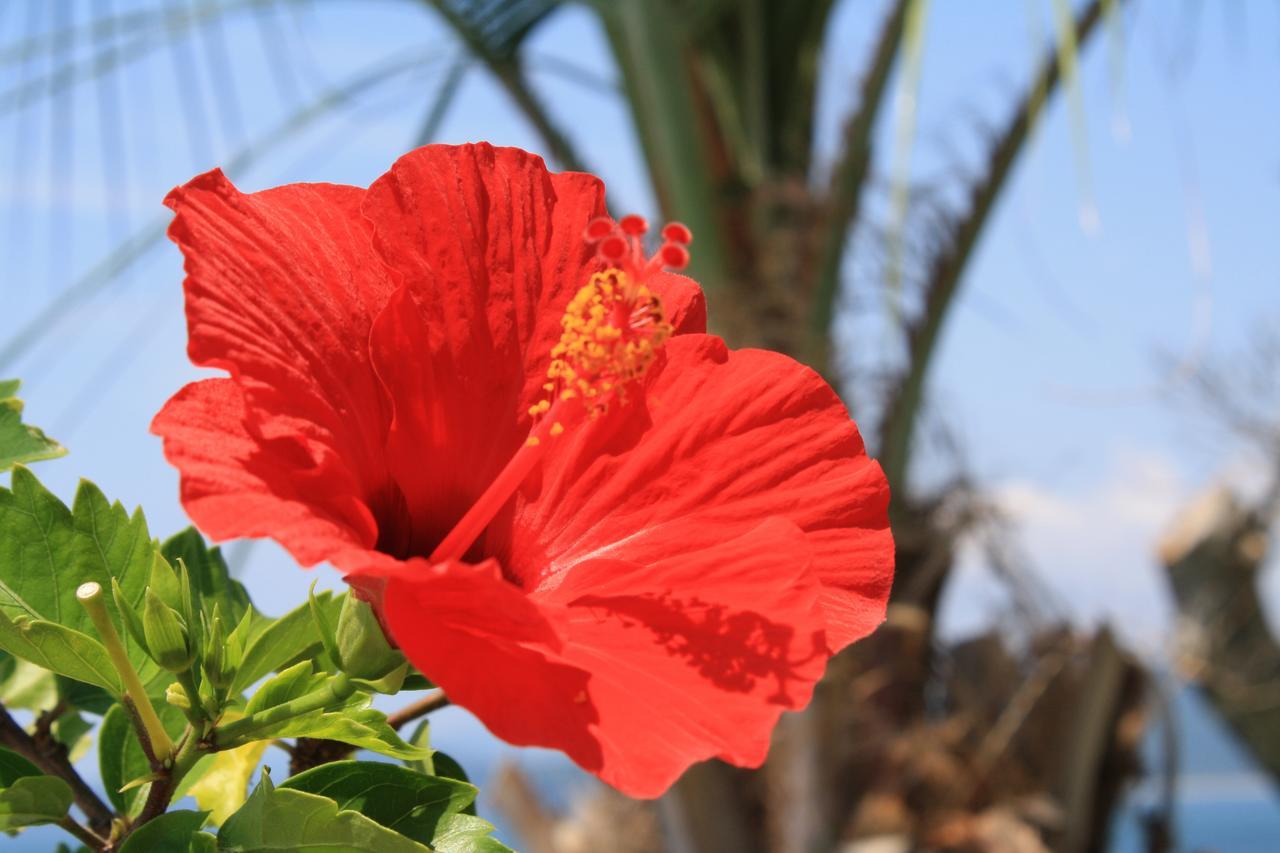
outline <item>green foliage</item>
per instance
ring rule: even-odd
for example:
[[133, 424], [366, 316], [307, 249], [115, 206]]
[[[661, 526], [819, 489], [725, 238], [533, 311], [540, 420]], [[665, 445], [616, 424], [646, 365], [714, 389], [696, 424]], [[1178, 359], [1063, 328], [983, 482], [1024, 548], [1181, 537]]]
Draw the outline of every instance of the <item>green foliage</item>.
[[10, 831], [29, 826], [47, 823], [57, 823], [66, 816], [73, 800], [72, 788], [62, 779], [43, 775], [39, 769], [22, 757], [7, 750], [0, 750], [0, 830]]
[[[74, 597], [78, 585], [93, 580], [110, 590], [115, 579], [126, 600], [136, 606], [141, 602], [154, 557], [154, 547], [140, 509], [131, 515], [117, 502], [112, 504], [94, 484], [82, 480], [70, 510], [26, 469], [20, 466], [13, 471], [11, 490], [0, 489], [0, 648], [69, 677], [97, 685], [118, 694], [121, 689], [87, 614]], [[124, 637], [127, 654], [146, 684], [155, 680], [162, 672], [130, 635]]]
[[8, 470], [16, 465], [55, 458], [66, 454], [66, 449], [35, 427], [22, 423], [23, 402], [15, 396], [20, 386], [19, 380], [0, 380], [0, 471]]
[[[255, 614], [247, 626], [244, 658], [231, 689], [234, 694], [240, 692], [270, 672], [279, 670], [300, 659], [310, 658], [323, 649], [321, 637], [312, 613], [312, 605], [305, 603], [274, 621]], [[315, 596], [316, 606], [332, 619], [336, 621], [342, 598], [323, 592]]]
[[370, 696], [360, 691], [350, 692], [346, 697], [336, 696], [322, 708], [271, 720], [279, 709], [315, 696], [323, 696], [331, 679], [327, 674], [314, 672], [310, 660], [300, 662], [266, 682], [248, 702], [245, 711], [250, 717], [257, 715], [270, 720], [268, 724], [256, 727], [252, 732], [251, 739], [302, 737], [335, 740], [395, 758], [418, 759], [426, 756], [428, 752], [403, 741], [387, 722], [385, 714], [367, 707]]
[[296, 851], [300, 852], [340, 849], [352, 853], [426, 853], [430, 848], [379, 824], [356, 811], [341, 810], [335, 801], [324, 796], [274, 786], [265, 773], [262, 779], [243, 807], [224, 824], [218, 834], [218, 850], [223, 851]]
[[203, 843], [195, 840], [207, 817], [208, 812], [177, 810], [160, 816], [144, 825], [131, 834], [120, 849], [120, 853], [184, 853], [203, 849], [198, 845]]
[[[86, 810], [71, 769], [48, 776], [15, 753], [0, 753], [0, 831], [54, 821], [90, 840], [68, 813], [73, 797], [100, 833], [114, 817], [124, 819], [123, 850], [225, 851], [326, 849], [396, 851], [504, 851], [488, 823], [474, 816], [475, 791], [453, 760], [428, 748], [428, 728], [420, 727], [415, 745], [402, 740], [383, 713], [369, 707], [372, 692], [397, 693], [408, 683], [427, 685], [386, 643], [367, 606], [324, 591], [277, 620], [258, 613], [220, 555], [191, 528], [160, 544], [151, 538], [141, 511], [130, 514], [85, 481], [68, 508], [25, 468], [17, 466], [9, 489], [0, 489], [0, 703], [42, 714], [58, 706], [57, 716], [44, 718], [48, 734], [69, 749], [89, 747], [92, 716], [103, 716], [95, 739], [106, 803]], [[270, 740], [299, 737], [334, 740], [404, 761], [412, 767], [356, 761], [319, 768], [275, 790], [266, 778], [246, 800], [244, 791]], [[193, 795], [203, 811], [157, 811], [157, 807]], [[225, 819], [217, 838], [201, 828]]]
[[345, 761], [321, 765], [287, 780], [281, 787], [325, 796], [335, 801], [340, 809], [354, 810], [384, 826], [439, 851], [500, 851], [508, 848], [489, 836], [491, 825], [466, 813], [479, 791], [468, 783], [423, 774], [404, 767], [379, 762]]
[[249, 597], [243, 585], [232, 578], [219, 548], [208, 548], [203, 538], [195, 528], [190, 527], [166, 540], [161, 546], [161, 553], [172, 564], [182, 563], [190, 574], [193, 595], [197, 597], [206, 615], [211, 618], [214, 606], [219, 607], [221, 615], [234, 626], [251, 607]]
[[[136, 785], [126, 788], [130, 783], [146, 777], [152, 772], [152, 766], [124, 706], [116, 704], [104, 716], [98, 735], [99, 767], [108, 798], [117, 809], [126, 814], [136, 814], [142, 807], [147, 791], [145, 786]], [[178, 709], [162, 704], [155, 708], [166, 731], [175, 738], [183, 732], [185, 718]]]

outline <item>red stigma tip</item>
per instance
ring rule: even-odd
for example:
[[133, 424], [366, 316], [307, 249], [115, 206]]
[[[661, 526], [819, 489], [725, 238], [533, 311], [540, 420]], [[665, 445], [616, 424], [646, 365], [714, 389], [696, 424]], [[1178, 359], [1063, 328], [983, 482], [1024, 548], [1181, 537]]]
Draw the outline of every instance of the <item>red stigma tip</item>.
[[666, 241], [683, 245], [689, 245], [692, 241], [692, 234], [689, 228], [682, 223], [678, 222], [669, 222], [662, 230], [661, 234]]
[[627, 253], [629, 247], [627, 242], [622, 236], [614, 235], [606, 238], [600, 242], [597, 250], [600, 257], [607, 262], [616, 262], [621, 260]]
[[682, 270], [687, 266], [690, 259], [689, 251], [683, 246], [675, 242], [668, 242], [661, 247], [660, 256], [664, 266], [674, 270]]
[[584, 238], [586, 242], [593, 244], [605, 238], [615, 230], [615, 224], [607, 217], [598, 217], [591, 220], [584, 229]]
[[648, 230], [648, 222], [642, 217], [634, 214], [623, 217], [618, 223], [625, 234], [637, 237], [644, 235]]

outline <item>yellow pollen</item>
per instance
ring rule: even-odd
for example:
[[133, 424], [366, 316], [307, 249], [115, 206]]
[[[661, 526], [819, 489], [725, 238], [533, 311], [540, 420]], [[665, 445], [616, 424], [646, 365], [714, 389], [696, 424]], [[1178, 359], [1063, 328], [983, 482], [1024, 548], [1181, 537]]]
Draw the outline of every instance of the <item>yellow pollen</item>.
[[535, 436], [529, 436], [526, 440], [525, 445], [532, 447], [537, 447], [540, 443], [539, 439]]
[[603, 412], [614, 395], [623, 398], [626, 384], [642, 377], [673, 330], [665, 315], [661, 300], [642, 283], [635, 282], [622, 270], [609, 269], [593, 275], [571, 300], [561, 321], [563, 330], [560, 340], [551, 351], [552, 361], [548, 371], [550, 390], [560, 389], [559, 398], [565, 401], [581, 395], [593, 416]]
[[551, 436], [558, 436], [564, 432], [564, 425], [557, 421], [551, 426], [550, 431]]

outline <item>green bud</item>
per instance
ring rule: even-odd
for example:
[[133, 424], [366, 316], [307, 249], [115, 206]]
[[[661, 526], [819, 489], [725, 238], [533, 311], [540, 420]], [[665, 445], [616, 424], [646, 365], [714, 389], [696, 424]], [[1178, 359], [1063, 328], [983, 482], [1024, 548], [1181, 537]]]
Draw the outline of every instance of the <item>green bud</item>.
[[232, 641], [228, 636], [221, 616], [219, 606], [215, 604], [208, 635], [203, 665], [208, 682], [217, 689], [225, 689], [232, 683], [239, 661], [240, 654], [233, 654], [229, 647]]
[[156, 550], [153, 555], [153, 559], [149, 578], [148, 589], [158, 597], [161, 602], [179, 613], [183, 612], [183, 592], [182, 583], [178, 574], [160, 552]]
[[192, 706], [190, 699], [181, 684], [174, 682], [167, 687], [165, 697], [167, 703], [185, 712], [190, 711]]
[[134, 606], [130, 604], [117, 579], [112, 577], [112, 593], [114, 601], [130, 637], [145, 650], [147, 647], [141, 618]]
[[405, 659], [399, 651], [391, 647], [371, 607], [351, 595], [346, 595], [339, 617], [335, 637], [342, 670], [354, 678], [376, 680], [405, 664]]
[[189, 641], [187, 630], [178, 612], [167, 605], [150, 588], [146, 591], [143, 618], [143, 625], [146, 644], [153, 659], [162, 667], [171, 672], [180, 672], [189, 668], [194, 659], [194, 653]]

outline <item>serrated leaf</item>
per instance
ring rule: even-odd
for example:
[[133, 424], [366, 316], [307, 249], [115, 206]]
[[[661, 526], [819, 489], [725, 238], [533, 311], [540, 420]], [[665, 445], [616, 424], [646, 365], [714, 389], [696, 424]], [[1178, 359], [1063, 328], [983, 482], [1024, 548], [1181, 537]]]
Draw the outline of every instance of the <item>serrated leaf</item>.
[[[251, 631], [242, 662], [230, 689], [232, 695], [237, 695], [259, 679], [300, 659], [312, 657], [324, 647], [314, 620], [310, 603], [305, 603], [275, 620], [255, 614], [253, 618], [256, 625]], [[316, 596], [317, 605], [335, 620], [342, 600], [328, 592], [323, 592]]]
[[2, 380], [0, 384], [0, 471], [5, 471], [17, 465], [59, 457], [66, 454], [66, 449], [39, 429], [22, 422], [23, 403], [15, 396], [21, 384], [18, 380]]
[[151, 820], [130, 834], [120, 849], [120, 853], [187, 853], [191, 848], [196, 836], [204, 825], [208, 816], [206, 812], [183, 810], [178, 810], [163, 814]]
[[[397, 765], [364, 761], [341, 761], [323, 765], [304, 772], [284, 782], [279, 789], [299, 790], [331, 798], [342, 809], [355, 810], [382, 825], [437, 850], [448, 851], [474, 849], [474, 842], [487, 836], [494, 829], [488, 822], [463, 814], [479, 794], [475, 787], [464, 782], [426, 775]], [[496, 846], [487, 849], [500, 850], [506, 848], [491, 839]]]
[[[112, 707], [104, 717], [98, 733], [100, 772], [108, 798], [116, 809], [127, 814], [136, 814], [145, 801], [146, 787], [122, 790], [127, 784], [153, 772], [150, 763], [138, 739], [128, 713], [122, 705], [117, 704]], [[164, 727], [171, 737], [177, 738], [185, 728], [186, 720], [179, 710], [167, 704], [156, 705], [157, 713]]]
[[185, 792], [194, 797], [199, 807], [208, 811], [214, 824], [221, 824], [245, 803], [250, 779], [260, 763], [269, 742], [263, 739], [237, 748], [223, 751], [214, 755], [210, 767], [197, 782]]
[[273, 851], [326, 851], [341, 850], [347, 853], [426, 853], [430, 848], [385, 827], [355, 811], [341, 810], [335, 801], [326, 797], [285, 788], [275, 789], [266, 774], [242, 808], [229, 818], [218, 833], [218, 849], [230, 853], [269, 853]]
[[[126, 598], [135, 606], [140, 604], [155, 550], [140, 509], [131, 515], [118, 503], [111, 503], [94, 484], [82, 480], [70, 510], [26, 469], [20, 466], [14, 469], [10, 490], [0, 489], [0, 613], [14, 619], [20, 616], [50, 622], [95, 638], [96, 633], [87, 614], [74, 597], [78, 585], [93, 580], [110, 590], [112, 578], [116, 578]], [[122, 638], [131, 660], [149, 686], [164, 678], [163, 673], [126, 632]], [[110, 684], [66, 672], [68, 676], [113, 689]], [[120, 625], [113, 600], [105, 603]]]
[[8, 750], [0, 749], [0, 831], [11, 831], [27, 826], [57, 822], [67, 815], [73, 799], [73, 793], [65, 781], [56, 777], [44, 776], [36, 766], [26, 759]]
[[119, 678], [103, 646], [93, 637], [56, 623], [22, 617], [16, 623], [0, 610], [0, 648], [14, 655], [53, 672], [73, 679], [102, 687], [118, 695], [121, 689]]

